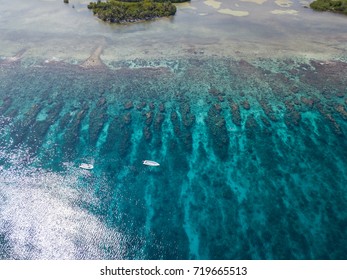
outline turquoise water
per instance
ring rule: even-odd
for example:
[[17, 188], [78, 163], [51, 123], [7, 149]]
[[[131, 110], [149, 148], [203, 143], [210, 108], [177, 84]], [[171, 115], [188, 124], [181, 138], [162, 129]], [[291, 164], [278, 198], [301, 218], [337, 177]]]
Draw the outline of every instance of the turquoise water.
[[[248, 61], [237, 58], [192, 56], [184, 59], [117, 61], [112, 68], [84, 69], [76, 65], [60, 64], [45, 64], [28, 67], [19, 63], [0, 65], [0, 179], [0, 259], [346, 259], [347, 197], [345, 190], [347, 179], [346, 161], [347, 157], [347, 95], [347, 62], [294, 59], [278, 59], [260, 58]], [[142, 166], [143, 159], [159, 161], [160, 167]], [[81, 162], [94, 163], [93, 171], [78, 169]]]
[[[347, 77], [347, 30], [345, 17], [328, 13], [316, 13], [305, 7], [305, 1], [216, 1], [193, 0], [187, 4], [178, 5], [176, 17], [143, 23], [123, 25], [109, 25], [100, 21], [86, 9], [87, 0], [70, 0], [70, 5], [64, 5], [61, 0], [13, 0], [1, 6], [0, 16], [0, 259], [346, 259], [347, 245], [347, 197], [345, 189], [347, 185]], [[102, 63], [97, 67], [81, 67], [91, 54], [93, 59]], [[160, 167], [143, 166], [143, 159], [159, 161]], [[94, 163], [93, 171], [79, 169], [81, 163]], [[234, 11], [243, 11], [243, 16], [235, 16]]]

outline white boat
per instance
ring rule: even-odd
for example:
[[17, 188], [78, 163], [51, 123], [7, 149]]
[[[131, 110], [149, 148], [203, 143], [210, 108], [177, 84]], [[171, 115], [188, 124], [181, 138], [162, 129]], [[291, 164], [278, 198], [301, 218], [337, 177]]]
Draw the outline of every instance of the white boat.
[[91, 164], [83, 163], [79, 165], [80, 168], [88, 170], [91, 170], [95, 167]]
[[144, 160], [143, 163], [144, 165], [153, 166], [159, 166], [161, 165], [157, 162], [149, 160]]

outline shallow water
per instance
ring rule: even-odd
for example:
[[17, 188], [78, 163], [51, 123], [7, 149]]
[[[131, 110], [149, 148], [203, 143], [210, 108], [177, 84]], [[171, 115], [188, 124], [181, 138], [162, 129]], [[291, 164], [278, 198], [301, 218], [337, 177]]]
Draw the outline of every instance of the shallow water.
[[[199, 1], [181, 7], [174, 19], [134, 25], [108, 26], [95, 19], [75, 1], [75, 9], [54, 1], [34, 1], [21, 6], [25, 16], [16, 23], [4, 24], [0, 68], [0, 254], [2, 259], [344, 259], [347, 246], [345, 235], [347, 198], [344, 189], [346, 185], [347, 125], [346, 73], [344, 19], [328, 14], [319, 24], [334, 22], [334, 26], [318, 33], [310, 24], [318, 22], [318, 16], [305, 8], [296, 16], [268, 14], [278, 4], [267, 2], [263, 4], [242, 3], [250, 8], [250, 15], [242, 18], [219, 14], [217, 10]], [[106, 66], [89, 69], [78, 66], [100, 43], [104, 48], [101, 57]], [[305, 36], [303, 31], [294, 32], [299, 25], [311, 28], [319, 44], [312, 46], [312, 36]], [[57, 9], [62, 16], [49, 17], [37, 8], [50, 10]], [[159, 161], [160, 167], [142, 166], [143, 159]], [[78, 169], [81, 162], [94, 163], [93, 171]], [[10, 5], [2, 20], [18, 12], [17, 7]], [[28, 21], [38, 14], [46, 18], [47, 26], [40, 25], [44, 18]], [[16, 61], [7, 59], [23, 48]], [[305, 37], [301, 45], [290, 39]], [[269, 32], [280, 28], [286, 25], [286, 32]], [[228, 0], [221, 7], [232, 8]], [[230, 51], [226, 45], [236, 47]], [[231, 25], [238, 27], [229, 31]]]
[[[332, 57], [345, 58], [347, 46], [347, 29], [344, 16], [327, 13], [318, 13], [304, 7], [306, 1], [282, 1], [289, 4], [280, 6], [278, 1], [268, 0], [262, 4], [258, 4], [239, 0], [231, 1], [222, 1], [219, 9], [206, 5], [204, 1], [195, 0], [178, 6], [176, 17], [137, 24], [109, 25], [97, 19], [86, 7], [87, 1], [71, 0], [68, 6], [57, 0], [50, 1], [38, 0], [27, 1], [14, 0], [3, 5], [0, 21], [1, 56], [11, 56], [21, 49], [26, 49], [23, 59], [28, 64], [32, 64], [34, 60], [58, 59], [72, 63], [80, 62], [88, 57], [92, 49], [101, 44], [106, 45], [102, 57], [105, 62], [125, 59], [171, 57], [204, 53], [206, 55], [223, 55], [241, 57], [268, 57], [294, 55], [323, 58]], [[219, 13], [220, 9], [244, 10], [249, 12], [248, 16], [240, 17]], [[273, 10], [288, 11], [295, 10], [298, 14], [272, 14]]]

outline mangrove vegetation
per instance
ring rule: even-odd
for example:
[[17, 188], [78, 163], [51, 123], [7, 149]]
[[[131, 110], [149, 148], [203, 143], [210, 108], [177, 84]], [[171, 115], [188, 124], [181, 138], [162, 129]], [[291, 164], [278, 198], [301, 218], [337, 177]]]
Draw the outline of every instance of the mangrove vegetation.
[[108, 0], [105, 2], [100, 1], [94, 2], [90, 2], [88, 8], [92, 10], [95, 15], [104, 21], [115, 23], [135, 22], [145, 20], [150, 20], [155, 18], [171, 16], [175, 15], [176, 11], [176, 7], [173, 3], [184, 2], [188, 0], [175, 0], [171, 1], [159, 0]]
[[310, 5], [311, 8], [318, 11], [329, 11], [337, 13], [341, 13], [347, 15], [347, 0], [317, 0], [313, 2]]

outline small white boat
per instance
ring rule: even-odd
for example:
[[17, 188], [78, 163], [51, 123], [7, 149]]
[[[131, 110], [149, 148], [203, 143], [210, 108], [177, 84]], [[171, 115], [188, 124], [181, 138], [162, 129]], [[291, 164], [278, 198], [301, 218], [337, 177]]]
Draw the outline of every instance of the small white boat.
[[88, 170], [91, 170], [95, 167], [91, 164], [83, 163], [79, 165], [80, 168]]
[[144, 160], [143, 163], [144, 165], [153, 166], [159, 166], [161, 165], [157, 162], [149, 160]]

